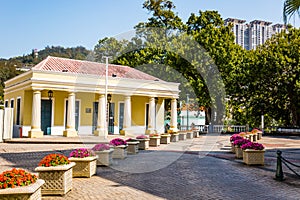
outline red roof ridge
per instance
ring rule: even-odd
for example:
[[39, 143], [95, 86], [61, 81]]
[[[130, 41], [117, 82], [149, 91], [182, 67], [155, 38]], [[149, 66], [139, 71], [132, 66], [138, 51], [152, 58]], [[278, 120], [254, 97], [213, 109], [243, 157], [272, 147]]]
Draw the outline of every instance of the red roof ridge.
[[[49, 56], [39, 63], [32, 68], [34, 70], [48, 71], [61, 72], [75, 73], [80, 74], [87, 74], [98, 75], [105, 76], [105, 63], [101, 63], [92, 61], [84, 60], [79, 60], [67, 58], [57, 57], [52, 56]], [[132, 67], [128, 66], [113, 64], [109, 64], [108, 72], [109, 76], [117, 77], [122, 78], [136, 79], [145, 80], [157, 80], [162, 81], [162, 80]]]

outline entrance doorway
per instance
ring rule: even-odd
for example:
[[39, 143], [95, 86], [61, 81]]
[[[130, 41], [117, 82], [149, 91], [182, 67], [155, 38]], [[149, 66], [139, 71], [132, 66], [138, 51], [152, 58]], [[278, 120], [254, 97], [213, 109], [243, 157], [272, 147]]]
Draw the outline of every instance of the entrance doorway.
[[44, 135], [51, 135], [51, 131], [52, 117], [52, 100], [41, 100], [41, 129], [44, 133]]

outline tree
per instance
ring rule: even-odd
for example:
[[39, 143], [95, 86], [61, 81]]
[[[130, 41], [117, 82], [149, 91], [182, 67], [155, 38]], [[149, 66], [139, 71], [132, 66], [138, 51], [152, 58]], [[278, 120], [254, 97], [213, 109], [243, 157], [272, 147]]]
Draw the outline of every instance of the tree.
[[297, 13], [300, 18], [300, 0], [285, 0], [283, 8], [283, 16], [284, 22], [286, 25], [291, 16], [295, 15]]

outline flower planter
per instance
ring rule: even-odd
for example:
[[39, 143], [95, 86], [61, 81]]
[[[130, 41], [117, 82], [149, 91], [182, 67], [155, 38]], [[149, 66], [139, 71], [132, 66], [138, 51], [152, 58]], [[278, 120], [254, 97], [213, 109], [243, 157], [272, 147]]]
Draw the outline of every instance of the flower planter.
[[257, 134], [253, 134], [253, 142], [256, 142], [257, 140]]
[[193, 139], [193, 132], [187, 132], [186, 137], [188, 139]]
[[139, 142], [138, 146], [139, 150], [145, 150], [149, 148], [149, 143], [150, 139], [137, 139]]
[[231, 152], [234, 153], [235, 153], [235, 147], [232, 141], [231, 144]]
[[110, 166], [112, 163], [112, 154], [114, 150], [115, 149], [110, 148], [112, 149], [100, 151], [94, 151], [97, 156], [98, 156], [96, 164], [99, 165]]
[[38, 180], [34, 183], [27, 186], [17, 187], [14, 188], [0, 189], [0, 199], [7, 200], [41, 200], [41, 187], [45, 182], [45, 181], [41, 179], [36, 179]]
[[75, 177], [88, 177], [88, 178], [96, 174], [97, 166], [96, 167], [97, 160], [97, 156], [88, 156], [90, 157], [78, 158], [74, 157], [70, 157], [69, 159], [71, 162], [75, 162], [76, 164], [73, 168], [72, 176]]
[[186, 135], [188, 134], [184, 133], [179, 133], [179, 140], [186, 140]]
[[193, 137], [195, 138], [199, 137], [199, 131], [193, 131]]
[[152, 146], [156, 147], [159, 146], [160, 146], [160, 141], [161, 137], [159, 136], [152, 136], [154, 137], [150, 137], [149, 145]]
[[257, 134], [257, 138], [259, 141], [262, 137], [262, 134], [263, 133], [259, 132]]
[[139, 141], [134, 141], [136, 142], [132, 141], [134, 142], [127, 142], [128, 147], [127, 148], [127, 153], [130, 154], [137, 154], [138, 153], [139, 145]]
[[259, 150], [247, 149], [243, 151], [243, 162], [248, 165], [264, 165], [264, 156], [265, 150]]
[[163, 134], [161, 135], [160, 144], [169, 144], [171, 141], [171, 135], [169, 134]]
[[61, 165], [48, 167], [44, 167], [40, 166], [34, 169], [39, 174], [38, 176], [39, 178], [44, 180], [46, 182], [45, 183], [41, 188], [42, 195], [63, 195], [70, 191], [72, 188], [72, 168], [76, 165], [74, 164], [76, 163], [72, 162], [69, 164], [65, 165]]
[[121, 145], [117, 146], [114, 146], [114, 150], [112, 154], [112, 158], [115, 159], [125, 159], [127, 156], [127, 146], [125, 145]]
[[243, 152], [240, 147], [236, 146], [235, 147], [235, 156], [238, 160], [239, 159], [243, 158]]
[[177, 132], [176, 134], [174, 133], [172, 134], [171, 135], [171, 142], [178, 142], [179, 140], [179, 135]]

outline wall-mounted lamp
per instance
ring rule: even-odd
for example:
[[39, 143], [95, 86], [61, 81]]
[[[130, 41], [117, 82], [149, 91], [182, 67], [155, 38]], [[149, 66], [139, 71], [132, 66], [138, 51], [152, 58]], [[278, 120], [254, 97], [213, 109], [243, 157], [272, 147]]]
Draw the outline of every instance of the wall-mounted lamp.
[[48, 93], [49, 100], [51, 100], [53, 97], [53, 91], [51, 90], [49, 90]]
[[110, 103], [112, 98], [112, 96], [113, 95], [109, 94], [108, 93], [107, 98], [108, 103]]

